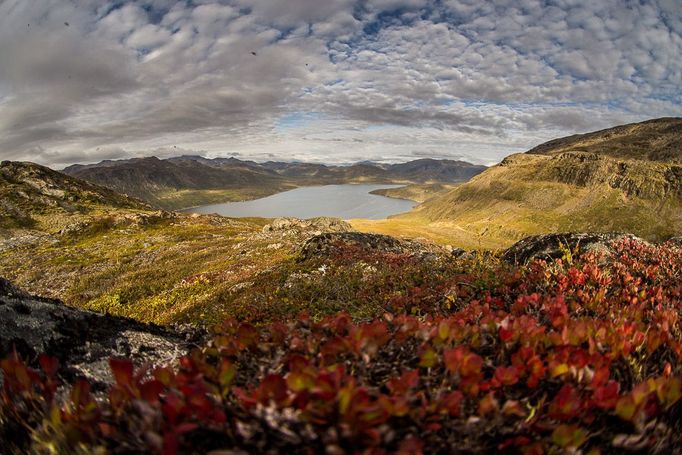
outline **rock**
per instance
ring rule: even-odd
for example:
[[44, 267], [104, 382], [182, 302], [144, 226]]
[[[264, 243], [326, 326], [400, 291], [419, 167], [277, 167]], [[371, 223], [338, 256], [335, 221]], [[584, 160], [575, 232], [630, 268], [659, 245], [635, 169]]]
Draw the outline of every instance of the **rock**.
[[628, 239], [646, 243], [644, 240], [631, 234], [615, 233], [555, 233], [526, 237], [512, 246], [503, 253], [502, 259], [508, 262], [522, 264], [536, 258], [543, 259], [554, 259], [563, 257], [567, 248], [572, 252], [578, 250], [583, 253], [590, 252], [599, 252], [608, 255], [613, 253], [611, 246], [612, 242], [620, 240]]
[[457, 247], [455, 248], [451, 248], [450, 251], [451, 256], [455, 258], [459, 258], [464, 257], [467, 253], [466, 249], [461, 248]]
[[5, 357], [15, 350], [26, 360], [33, 363], [39, 353], [46, 353], [59, 359], [61, 376], [68, 380], [78, 377], [86, 377], [96, 386], [100, 387], [112, 381], [108, 363], [110, 357], [124, 357], [132, 360], [137, 367], [143, 364], [160, 365], [170, 364], [185, 354], [202, 339], [203, 334], [200, 330], [186, 328], [177, 331], [150, 324], [144, 324], [133, 320], [76, 309], [65, 305], [59, 301], [29, 295], [5, 279], [0, 278], [0, 358]]
[[338, 247], [347, 245], [359, 247], [368, 251], [377, 251], [389, 253], [404, 254], [424, 256], [447, 255], [447, 251], [440, 247], [434, 245], [412, 241], [401, 240], [387, 235], [352, 232], [343, 232], [341, 233], [327, 233], [315, 236], [308, 240], [304, 245], [299, 256], [299, 260], [304, 261], [316, 257], [326, 257], [331, 256]]
[[277, 218], [270, 224], [264, 226], [263, 231], [265, 233], [280, 231], [317, 231], [318, 233], [329, 232], [348, 232], [353, 230], [350, 224], [338, 218], [328, 217], [320, 217], [303, 220], [301, 219], [286, 217], [288, 218]]

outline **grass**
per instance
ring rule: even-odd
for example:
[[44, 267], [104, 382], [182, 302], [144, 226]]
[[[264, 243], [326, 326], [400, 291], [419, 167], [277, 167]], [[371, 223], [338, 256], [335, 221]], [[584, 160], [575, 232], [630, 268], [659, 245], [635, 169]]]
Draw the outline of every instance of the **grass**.
[[[157, 323], [187, 322], [191, 319], [211, 320], [221, 317], [224, 300], [229, 297], [231, 288], [250, 280], [262, 271], [289, 258], [294, 252], [298, 239], [291, 239], [285, 244], [260, 233], [267, 221], [263, 219], [229, 219], [220, 217], [183, 215], [169, 220], [161, 220], [145, 225], [114, 226], [103, 223], [100, 229], [84, 231], [75, 235], [61, 236], [56, 243], [46, 242], [18, 247], [0, 253], [0, 275], [12, 280], [32, 293], [62, 299], [71, 305]], [[200, 308], [209, 308], [216, 314], [208, 314]], [[274, 243], [281, 243], [277, 249], [267, 247]]]
[[[407, 233], [424, 236], [439, 242], [466, 247], [507, 247], [527, 235], [561, 231], [618, 231], [632, 233], [652, 241], [664, 240], [682, 231], [682, 201], [667, 180], [669, 165], [642, 161], [627, 161], [605, 158], [585, 163], [574, 157], [554, 157], [519, 154], [509, 158], [501, 165], [495, 166], [455, 189], [437, 194], [411, 212], [375, 223], [361, 221], [354, 224], [360, 229], [391, 234]], [[617, 171], [621, 162], [626, 164], [627, 172], [621, 176]]]

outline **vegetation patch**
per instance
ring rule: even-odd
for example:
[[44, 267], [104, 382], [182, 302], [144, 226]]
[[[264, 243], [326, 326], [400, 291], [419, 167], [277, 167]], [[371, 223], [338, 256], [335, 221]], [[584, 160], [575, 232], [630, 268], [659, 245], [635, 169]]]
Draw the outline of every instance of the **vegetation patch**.
[[[565, 250], [564, 258], [516, 266], [485, 256], [429, 266], [408, 256], [343, 248], [320, 262], [288, 263], [291, 287], [280, 281], [275, 301], [291, 303], [292, 312], [328, 294], [348, 303], [351, 311], [303, 313], [293, 318], [262, 311], [216, 324], [211, 341], [170, 367], [136, 371], [128, 360], [110, 360], [114, 381], [103, 399], [97, 399], [84, 379], [65, 385], [69, 392], [56, 394], [61, 384], [53, 359], [21, 359], [14, 355], [0, 362], [5, 382], [0, 397], [0, 430], [9, 452], [205, 453], [214, 450], [284, 453], [395, 453], [450, 452], [454, 446], [463, 453], [621, 453], [625, 451], [677, 454], [680, 450], [682, 400], [682, 328], [679, 321], [682, 302], [682, 249], [672, 243], [654, 246], [626, 239], [611, 245], [614, 253], [608, 257]], [[362, 301], [371, 301], [375, 314], [355, 311]], [[296, 274], [318, 272], [314, 281]], [[397, 270], [403, 271], [398, 283], [394, 278]]]

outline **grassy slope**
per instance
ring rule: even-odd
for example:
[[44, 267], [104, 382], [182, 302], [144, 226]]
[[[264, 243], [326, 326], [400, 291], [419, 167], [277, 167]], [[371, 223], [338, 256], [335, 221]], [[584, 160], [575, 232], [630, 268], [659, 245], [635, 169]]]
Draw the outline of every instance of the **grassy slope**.
[[[563, 182], [579, 176], [564, 178], [556, 174], [568, 168], [580, 173], [578, 166], [555, 162], [558, 158], [530, 155], [516, 155], [506, 164], [492, 168], [461, 187], [433, 199], [420, 207], [414, 213], [399, 217], [408, 220], [421, 219], [443, 223], [477, 233], [495, 243], [506, 245], [528, 234], [557, 231], [620, 231], [631, 232], [651, 240], [665, 239], [682, 231], [682, 200], [672, 192], [656, 194], [655, 188], [665, 188], [662, 181], [657, 187], [654, 183], [664, 175], [668, 165], [630, 160], [629, 182], [636, 188], [651, 188], [642, 195], [628, 194], [628, 189], [612, 187], [613, 182], [601, 182], [599, 176], [584, 185]], [[608, 179], [612, 175], [607, 171], [604, 175]], [[614, 160], [603, 158], [609, 164]]]
[[599, 131], [556, 139], [540, 145], [532, 149], [527, 153], [536, 154], [554, 154], [572, 151], [580, 151], [597, 153], [604, 156], [610, 156], [615, 158], [640, 159], [668, 162], [682, 162], [682, 118], [660, 118], [643, 122], [624, 125]]
[[140, 225], [106, 226], [100, 230], [59, 237], [56, 241], [45, 241], [0, 252], [0, 275], [37, 294], [61, 298], [71, 305], [159, 323], [199, 321], [205, 322], [216, 321], [230, 314], [229, 302], [232, 288], [246, 285], [256, 276], [276, 264], [288, 261], [300, 245], [302, 238], [260, 233], [267, 219], [236, 220], [211, 216], [180, 216], [175, 218]]
[[458, 184], [429, 183], [431, 184], [411, 184], [396, 188], [388, 188], [375, 190], [370, 193], [393, 198], [410, 200], [421, 203], [432, 197], [440, 192], [455, 188]]
[[538, 154], [515, 154], [455, 189], [437, 194], [409, 213], [378, 222], [360, 220], [353, 223], [358, 229], [391, 234], [423, 235], [437, 241], [464, 247], [505, 247], [527, 235], [560, 231], [620, 231], [631, 232], [650, 240], [661, 240], [682, 233], [682, 166], [678, 165], [680, 119], [665, 119], [620, 127], [603, 132], [555, 140], [534, 149]]

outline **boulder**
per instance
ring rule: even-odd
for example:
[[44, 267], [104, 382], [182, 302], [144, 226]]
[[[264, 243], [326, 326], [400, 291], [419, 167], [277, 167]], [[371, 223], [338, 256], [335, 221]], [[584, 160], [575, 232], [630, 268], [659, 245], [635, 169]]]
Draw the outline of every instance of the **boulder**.
[[299, 260], [304, 261], [316, 257], [329, 257], [341, 246], [354, 246], [369, 251], [374, 251], [390, 253], [416, 255], [424, 257], [429, 256], [433, 257], [437, 255], [447, 256], [447, 251], [443, 248], [430, 244], [412, 241], [401, 240], [387, 235], [352, 232], [342, 232], [340, 233], [326, 233], [312, 237], [305, 243], [300, 253]]
[[628, 239], [646, 243], [644, 240], [631, 234], [615, 233], [553, 233], [526, 237], [512, 246], [503, 253], [502, 259], [508, 262], [522, 264], [537, 258], [542, 259], [555, 259], [563, 257], [567, 249], [572, 252], [577, 251], [581, 253], [592, 252], [602, 253], [607, 256], [613, 253], [611, 245], [615, 241]]
[[338, 218], [330, 217], [320, 217], [302, 220], [297, 218], [286, 217], [274, 219], [274, 221], [263, 228], [263, 233], [283, 231], [308, 231], [331, 232], [347, 232], [352, 231], [352, 226], [348, 223]]
[[186, 328], [178, 331], [150, 324], [145, 324], [129, 319], [80, 310], [65, 305], [59, 301], [30, 295], [0, 277], [0, 359], [15, 351], [32, 364], [41, 352], [60, 359], [60, 376], [68, 380], [78, 377], [86, 377], [96, 386], [102, 386], [112, 381], [108, 363], [109, 357], [122, 357], [132, 360], [137, 367], [146, 363], [153, 365], [164, 365], [172, 363], [200, 342], [203, 337], [202, 331]]

